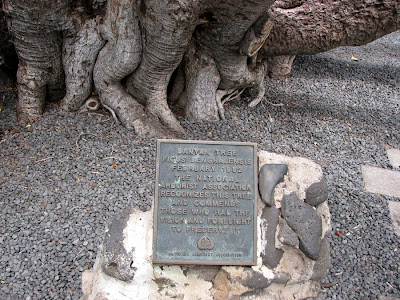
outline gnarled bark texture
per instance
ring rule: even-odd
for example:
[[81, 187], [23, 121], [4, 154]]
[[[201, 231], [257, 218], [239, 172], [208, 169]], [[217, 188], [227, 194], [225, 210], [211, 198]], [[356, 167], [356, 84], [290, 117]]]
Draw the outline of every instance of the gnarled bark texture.
[[276, 1], [270, 10], [271, 17], [274, 21], [274, 26], [268, 38], [264, 44], [261, 53], [262, 57], [268, 57], [271, 65], [269, 72], [271, 77], [282, 78], [286, 77], [290, 74], [291, 66], [296, 55], [308, 55], [323, 52], [341, 46], [356, 46], [368, 43], [400, 28], [400, 1], [374, 0], [320, 0], [316, 1], [298, 0], [289, 1]]
[[157, 0], [42, 0], [3, 0], [3, 9], [7, 17], [9, 30], [19, 59], [17, 76], [19, 97], [18, 114], [22, 121], [36, 120], [43, 112], [45, 100], [62, 100], [60, 107], [67, 110], [78, 110], [90, 96], [87, 107], [96, 107], [96, 98], [127, 127], [134, 129], [137, 134], [169, 137], [182, 134], [183, 129], [170, 109], [170, 105], [174, 104], [184, 108], [188, 116], [197, 121], [224, 119], [224, 103], [240, 97], [241, 93], [249, 87], [256, 93], [249, 103], [250, 107], [257, 105], [263, 99], [265, 91], [265, 74], [275, 77], [284, 77], [290, 74], [291, 65], [296, 55], [318, 53], [341, 45], [361, 45], [399, 28], [399, 2], [394, 0], [288, 0], [284, 1], [262, 0], [181, 0], [177, 1]]
[[278, 1], [271, 7], [270, 14], [274, 21], [274, 27], [271, 32], [263, 47], [263, 54], [268, 56], [314, 54], [341, 46], [355, 46], [365, 44], [400, 28], [400, 2], [383, 0], [322, 0], [314, 1], [298, 0], [296, 1]]

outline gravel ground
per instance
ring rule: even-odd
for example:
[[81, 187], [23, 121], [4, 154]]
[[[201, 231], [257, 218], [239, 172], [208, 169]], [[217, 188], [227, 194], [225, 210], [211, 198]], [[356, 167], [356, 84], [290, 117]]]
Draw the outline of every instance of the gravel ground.
[[[293, 69], [293, 76], [286, 82], [268, 81], [266, 101], [254, 109], [247, 109], [243, 102], [231, 103], [227, 106], [227, 121], [207, 124], [193, 124], [183, 117], [179, 117], [187, 132], [185, 139], [248, 141], [258, 143], [260, 149], [293, 156], [303, 156], [314, 160], [323, 167], [330, 190], [329, 203], [332, 215], [333, 232], [340, 231], [342, 236], [333, 234], [329, 237], [333, 264], [328, 275], [323, 281], [325, 287], [319, 299], [376, 299], [377, 295], [400, 296], [400, 246], [389, 216], [387, 200], [400, 201], [400, 199], [365, 192], [359, 166], [365, 164], [390, 169], [385, 147], [400, 148], [400, 31], [362, 47], [343, 47], [320, 55], [297, 57]], [[80, 295], [81, 272], [92, 267], [107, 223], [124, 208], [137, 206], [144, 210], [149, 209], [152, 202], [155, 161], [155, 141], [137, 136], [115, 123], [107, 113], [60, 113], [50, 106], [41, 121], [27, 126], [17, 125], [15, 118], [15, 94], [9, 93], [0, 96], [3, 109], [0, 113], [1, 164], [0, 177], [0, 299], [78, 299]], [[359, 61], [351, 60], [353, 54]]]

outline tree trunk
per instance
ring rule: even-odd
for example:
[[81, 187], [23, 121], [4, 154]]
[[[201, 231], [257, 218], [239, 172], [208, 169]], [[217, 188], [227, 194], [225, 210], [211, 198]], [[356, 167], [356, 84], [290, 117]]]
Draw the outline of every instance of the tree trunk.
[[400, 28], [400, 2], [393, 0], [339, 0], [320, 0], [316, 1], [296, 0], [289, 1], [276, 1], [269, 11], [274, 21], [274, 26], [261, 51], [263, 57], [269, 57], [271, 67], [269, 74], [273, 77], [281, 78], [289, 75], [295, 55], [308, 55], [326, 51], [341, 46], [356, 46], [368, 43]]
[[224, 119], [224, 103], [239, 97], [245, 89], [251, 88], [256, 91], [248, 106], [255, 106], [263, 99], [265, 91], [265, 73], [278, 77], [288, 76], [295, 55], [316, 53], [343, 45], [358, 45], [369, 42], [399, 28], [399, 3], [394, 0], [340, 0], [291, 0], [287, 1], [259, 0], [193, 0], [170, 1], [142, 0], [56, 0], [3, 0], [3, 9], [7, 16], [9, 28], [19, 60], [17, 77], [19, 99], [18, 114], [21, 121], [35, 121], [43, 112], [45, 100], [62, 100], [60, 107], [67, 110], [78, 110], [92, 94], [98, 94], [101, 104], [115, 114], [126, 127], [134, 129], [137, 134], [170, 137], [182, 134], [183, 129], [170, 109], [169, 104], [176, 104], [184, 108], [188, 116], [197, 121]]
[[[0, 91], [4, 91], [10, 88], [13, 88], [13, 83], [16, 79], [16, 73], [18, 66], [18, 59], [16, 54], [15, 49], [12, 43], [11, 37], [7, 29], [7, 22], [5, 14], [1, 9], [0, 11]], [[0, 0], [0, 5], [2, 5], [2, 1]]]

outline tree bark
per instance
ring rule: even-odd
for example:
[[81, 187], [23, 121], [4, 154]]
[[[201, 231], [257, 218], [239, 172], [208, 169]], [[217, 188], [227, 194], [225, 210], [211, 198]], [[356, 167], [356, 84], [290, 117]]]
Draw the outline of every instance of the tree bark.
[[310, 1], [299, 1], [286, 7], [287, 1], [277, 1], [271, 8], [270, 12], [274, 22], [274, 26], [263, 47], [264, 55], [270, 56], [287, 55], [314, 54], [341, 46], [354, 46], [366, 44], [384, 35], [399, 29], [400, 25], [400, 2], [395, 0], [326, 0]]
[[270, 77], [285, 78], [290, 74], [291, 66], [295, 55], [309, 55], [318, 53], [342, 46], [356, 46], [365, 44], [394, 31], [400, 28], [400, 2], [396, 0], [320, 0], [316, 1], [308, 0], [292, 0], [288, 1], [276, 1], [269, 11], [274, 22], [274, 26], [261, 51], [261, 56], [270, 58], [271, 67], [269, 71]]
[[399, 28], [399, 2], [394, 0], [288, 0], [284, 1], [262, 0], [189, 0], [171, 1], [149, 0], [42, 0], [5, 0], [2, 4], [8, 20], [8, 25], [19, 60], [17, 77], [19, 98], [18, 113], [20, 120], [29, 122], [40, 117], [43, 111], [46, 98], [50, 100], [62, 99], [60, 107], [66, 110], [78, 110], [92, 94], [94, 100], [97, 94], [103, 106], [110, 110], [125, 126], [134, 130], [137, 134], [170, 137], [182, 134], [183, 129], [170, 109], [168, 102], [184, 107], [188, 116], [197, 121], [224, 119], [224, 102], [239, 98], [244, 89], [250, 88], [256, 92], [249, 103], [250, 107], [257, 105], [264, 98], [266, 73], [276, 77], [288, 76], [295, 55], [321, 52], [338, 46], [364, 44]]
[[[12, 42], [11, 36], [8, 31], [7, 26], [7, 22], [6, 17], [4, 11], [0, 10], [0, 91], [3, 91], [13, 87], [13, 83], [16, 79], [16, 73], [18, 66], [18, 60], [16, 52]], [[0, 0], [0, 6], [2, 5], [2, 1]]]
[[77, 31], [68, 32], [64, 32], [62, 60], [65, 74], [66, 89], [66, 93], [61, 102], [61, 106], [66, 110], [73, 111], [79, 109], [92, 92], [93, 84], [93, 71], [96, 60], [100, 51], [105, 45], [105, 41], [101, 35], [100, 28], [101, 18], [97, 17], [96, 18], [85, 20]]

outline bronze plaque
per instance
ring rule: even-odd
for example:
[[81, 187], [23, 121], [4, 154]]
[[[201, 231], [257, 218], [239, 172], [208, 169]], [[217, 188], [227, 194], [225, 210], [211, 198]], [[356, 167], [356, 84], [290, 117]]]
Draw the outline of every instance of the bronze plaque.
[[153, 262], [161, 264], [241, 265], [256, 265], [256, 234], [257, 172], [258, 168], [257, 157], [257, 145], [253, 143], [173, 140], [157, 140], [157, 146], [156, 179], [154, 217]]

